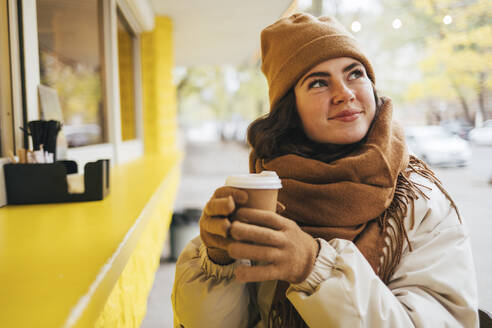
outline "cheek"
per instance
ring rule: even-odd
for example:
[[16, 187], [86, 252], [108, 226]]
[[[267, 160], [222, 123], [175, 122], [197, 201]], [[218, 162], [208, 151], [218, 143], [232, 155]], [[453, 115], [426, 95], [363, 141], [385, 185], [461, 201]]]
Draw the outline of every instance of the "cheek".
[[369, 97], [367, 104], [366, 103], [366, 108], [368, 115], [369, 122], [372, 122], [375, 116], [376, 109], [376, 105], [375, 100], [373, 94], [370, 99]]
[[312, 137], [320, 127], [325, 123], [326, 119], [326, 112], [322, 109], [326, 107], [321, 99], [317, 98], [311, 98], [307, 99], [301, 99], [297, 104], [298, 111], [302, 124], [304, 132], [309, 136]]
[[310, 101], [308, 97], [298, 96], [300, 97], [296, 97], [296, 103], [297, 111], [301, 120], [304, 126], [307, 122], [309, 122], [313, 112], [313, 106], [312, 101]]
[[314, 105], [311, 100], [301, 97], [295, 99], [296, 101], [297, 111], [300, 118], [302, 129], [308, 138], [313, 138], [313, 133], [317, 130], [316, 127], [317, 122], [316, 115], [317, 109], [316, 111], [317, 106]]
[[374, 118], [376, 106], [376, 103], [373, 90], [372, 85], [368, 84], [369, 85], [365, 85], [358, 90], [358, 98], [364, 108], [367, 112], [371, 120]]

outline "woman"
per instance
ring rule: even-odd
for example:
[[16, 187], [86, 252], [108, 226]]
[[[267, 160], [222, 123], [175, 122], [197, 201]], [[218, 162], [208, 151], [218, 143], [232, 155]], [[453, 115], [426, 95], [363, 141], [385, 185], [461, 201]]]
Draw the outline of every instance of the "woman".
[[[328, 17], [316, 18], [307, 14], [295, 14], [264, 29], [262, 33], [262, 69], [269, 83], [270, 113], [252, 123], [248, 132], [248, 140], [251, 146], [250, 167], [251, 172], [276, 171], [282, 180], [277, 213], [239, 207], [248, 199], [246, 192], [230, 187], [219, 188], [205, 207], [200, 223], [201, 234], [187, 246], [178, 260], [172, 299], [176, 326], [194, 327], [477, 327], [477, 296], [475, 274], [466, 227], [453, 202], [431, 170], [417, 158], [408, 155], [402, 131], [392, 120], [392, 100], [377, 96], [373, 68], [351, 35], [336, 21]], [[264, 264], [251, 266], [249, 260]]]

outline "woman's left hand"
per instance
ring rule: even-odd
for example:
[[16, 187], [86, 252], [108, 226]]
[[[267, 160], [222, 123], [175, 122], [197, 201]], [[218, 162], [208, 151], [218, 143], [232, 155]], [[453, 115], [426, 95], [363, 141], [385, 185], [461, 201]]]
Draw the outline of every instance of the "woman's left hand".
[[286, 218], [273, 212], [249, 208], [240, 208], [235, 215], [229, 233], [236, 242], [232, 242], [228, 247], [228, 252], [231, 257], [237, 259], [249, 259], [267, 264], [255, 266], [240, 266], [235, 269], [236, 279], [243, 282], [254, 282], [272, 280], [283, 280], [292, 283], [299, 283], [305, 280], [313, 268], [319, 249], [319, 244], [313, 237], [301, 230], [295, 221]]

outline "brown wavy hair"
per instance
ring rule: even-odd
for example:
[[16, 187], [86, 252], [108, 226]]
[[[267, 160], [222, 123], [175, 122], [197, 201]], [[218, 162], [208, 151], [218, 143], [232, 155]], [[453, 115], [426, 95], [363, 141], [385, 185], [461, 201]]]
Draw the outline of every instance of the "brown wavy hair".
[[[345, 156], [350, 153], [366, 141], [366, 136], [357, 143], [346, 145], [341, 145], [321, 143], [316, 142], [308, 138], [304, 132], [302, 122], [297, 110], [294, 89], [292, 88], [273, 107], [270, 112], [258, 118], [249, 125], [247, 135], [247, 139], [249, 144], [254, 150], [258, 158], [264, 159], [268, 161], [276, 157], [288, 154], [295, 154], [303, 157], [316, 159], [325, 162], [329, 162]], [[373, 91], [376, 103], [376, 109], [375, 118], [376, 118], [383, 103], [382, 99], [378, 95], [376, 88], [373, 83]]]

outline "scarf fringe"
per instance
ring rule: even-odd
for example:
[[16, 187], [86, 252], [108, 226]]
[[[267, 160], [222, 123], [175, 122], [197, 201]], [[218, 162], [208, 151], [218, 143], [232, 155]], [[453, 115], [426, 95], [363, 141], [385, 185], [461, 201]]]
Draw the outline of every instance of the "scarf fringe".
[[268, 327], [273, 328], [309, 328], [297, 311], [288, 299], [284, 298], [283, 300], [272, 305], [268, 317]]
[[[422, 176], [435, 184], [450, 202], [451, 203], [451, 207], [455, 210], [459, 220], [462, 224], [462, 219], [458, 209], [453, 199], [445, 189], [443, 186], [441, 181], [436, 177], [434, 173], [426, 164], [426, 163], [412, 155], [411, 154], [410, 159], [409, 167], [416, 173]], [[422, 185], [414, 183], [414, 184], [422, 186]]]
[[400, 172], [397, 179], [396, 188], [393, 200], [389, 207], [378, 217], [378, 221], [383, 231], [389, 239], [390, 243], [386, 253], [383, 252], [383, 259], [378, 271], [378, 275], [384, 283], [388, 283], [396, 268], [401, 259], [404, 241], [406, 239], [410, 251], [412, 251], [412, 247], [406, 230], [404, 225], [404, 221], [408, 212], [408, 205], [411, 205], [410, 225], [410, 229], [414, 228], [415, 220], [415, 211], [414, 202], [421, 196], [428, 200], [429, 198], [422, 189], [424, 188], [430, 190], [427, 186], [411, 181], [409, 177], [411, 173], [415, 173], [435, 184], [450, 202], [457, 214], [461, 223], [462, 220], [457, 207], [449, 194], [444, 188], [441, 181], [436, 177], [434, 173], [423, 161], [412, 155], [411, 155], [406, 172]]
[[[407, 169], [399, 173], [396, 183], [395, 192], [393, 199], [390, 205], [377, 219], [380, 226], [385, 236], [389, 238], [389, 244], [386, 254], [383, 250], [382, 259], [377, 274], [386, 285], [388, 283], [401, 259], [403, 250], [404, 240], [406, 240], [411, 252], [412, 248], [404, 223], [410, 205], [411, 213], [409, 219], [411, 220], [410, 229], [414, 228], [415, 220], [415, 201], [421, 197], [428, 200], [429, 198], [422, 189], [432, 190], [429, 187], [409, 180], [410, 173], [415, 173], [435, 184], [451, 203], [451, 206], [456, 212], [461, 223], [462, 221], [457, 206], [434, 173], [423, 161], [412, 155], [411, 154]], [[268, 327], [275, 328], [308, 328], [308, 326], [288, 299], [284, 298], [283, 300], [272, 305], [268, 317]]]

